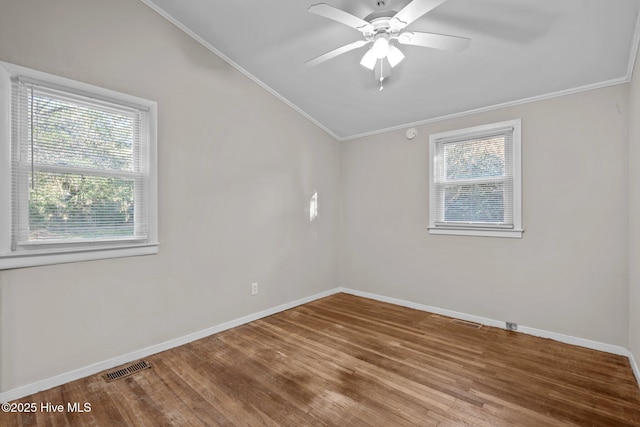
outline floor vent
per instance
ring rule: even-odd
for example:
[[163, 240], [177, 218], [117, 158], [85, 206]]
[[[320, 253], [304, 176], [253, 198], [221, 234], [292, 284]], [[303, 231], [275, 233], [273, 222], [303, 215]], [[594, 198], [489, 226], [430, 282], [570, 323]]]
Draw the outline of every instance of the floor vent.
[[126, 377], [135, 373], [151, 367], [151, 365], [146, 361], [142, 360], [137, 362], [132, 363], [126, 366], [104, 374], [104, 377], [107, 382], [110, 382], [122, 378]]
[[469, 321], [458, 319], [453, 319], [452, 322], [460, 325], [472, 328], [477, 329], [481, 328], [483, 326], [481, 324]]

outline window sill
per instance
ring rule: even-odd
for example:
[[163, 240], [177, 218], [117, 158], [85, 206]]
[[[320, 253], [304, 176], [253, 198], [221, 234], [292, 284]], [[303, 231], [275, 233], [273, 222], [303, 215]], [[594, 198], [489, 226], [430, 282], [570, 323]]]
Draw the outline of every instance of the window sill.
[[158, 243], [152, 244], [122, 245], [116, 246], [84, 248], [79, 248], [71, 250], [45, 251], [23, 251], [0, 255], [0, 270], [58, 264], [105, 259], [158, 254]]
[[504, 229], [465, 229], [457, 228], [429, 227], [429, 233], [439, 235], [448, 235], [471, 236], [495, 237], [506, 238], [522, 238], [524, 230]]

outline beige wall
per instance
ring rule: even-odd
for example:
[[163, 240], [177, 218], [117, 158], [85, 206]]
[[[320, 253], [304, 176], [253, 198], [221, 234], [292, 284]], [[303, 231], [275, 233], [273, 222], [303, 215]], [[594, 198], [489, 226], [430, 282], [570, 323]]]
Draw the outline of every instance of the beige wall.
[[[630, 86], [629, 107], [629, 345], [636, 362], [640, 364], [640, 71], [636, 68]], [[636, 67], [638, 63], [636, 57]]]
[[[159, 113], [159, 225], [160, 253], [156, 256], [79, 263], [0, 272], [0, 392], [96, 363], [338, 286], [335, 250], [338, 229], [339, 143], [137, 0], [58, 0], [54, 2], [33, 0], [0, 0], [0, 60], [28, 67], [157, 101]], [[320, 217], [311, 225], [308, 220], [308, 199], [317, 189], [320, 201]], [[250, 283], [258, 280], [261, 293], [251, 298]]]
[[[628, 84], [522, 105], [418, 127], [419, 135], [412, 141], [405, 139], [403, 130], [346, 142], [342, 147], [342, 285], [360, 290], [502, 321], [512, 321], [531, 327], [626, 347], [628, 338], [627, 231], [627, 124]], [[507, 120], [521, 117], [523, 129], [523, 220], [525, 231], [523, 239], [428, 235], [428, 134]]]

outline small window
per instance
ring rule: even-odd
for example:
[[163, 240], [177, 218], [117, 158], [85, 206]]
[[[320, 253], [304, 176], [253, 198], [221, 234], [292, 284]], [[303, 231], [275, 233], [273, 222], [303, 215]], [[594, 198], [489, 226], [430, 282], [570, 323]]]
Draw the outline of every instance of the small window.
[[429, 218], [429, 231], [433, 234], [449, 234], [506, 237], [522, 237], [521, 212], [521, 158], [520, 154], [521, 140], [521, 120], [505, 122], [431, 135], [429, 150], [432, 168], [429, 178], [430, 201]]
[[5, 236], [0, 243], [0, 268], [7, 268], [82, 260], [157, 253], [155, 145], [155, 103], [6, 64], [10, 82], [4, 81], [3, 86], [11, 86], [10, 104], [11, 136], [4, 142], [11, 147], [0, 160], [10, 173], [0, 176], [9, 192], [7, 214], [0, 217], [11, 218], [4, 226]]

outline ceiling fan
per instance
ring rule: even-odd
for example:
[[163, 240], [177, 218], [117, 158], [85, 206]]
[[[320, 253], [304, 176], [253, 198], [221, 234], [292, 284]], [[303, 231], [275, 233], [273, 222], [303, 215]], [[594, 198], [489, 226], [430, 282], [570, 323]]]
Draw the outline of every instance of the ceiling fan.
[[406, 27], [422, 16], [447, 0], [413, 0], [398, 12], [385, 8], [386, 0], [378, 0], [376, 4], [380, 8], [362, 19], [347, 12], [324, 3], [315, 4], [309, 7], [308, 11], [317, 15], [339, 22], [362, 32], [363, 39], [342, 46], [307, 61], [307, 65], [313, 66], [355, 49], [372, 44], [359, 63], [363, 66], [374, 71], [374, 76], [380, 83], [380, 90], [383, 90], [383, 80], [390, 76], [391, 69], [400, 63], [406, 57], [395, 44], [411, 45], [445, 50], [462, 51], [468, 47], [471, 40], [468, 38], [424, 32], [404, 31]]

